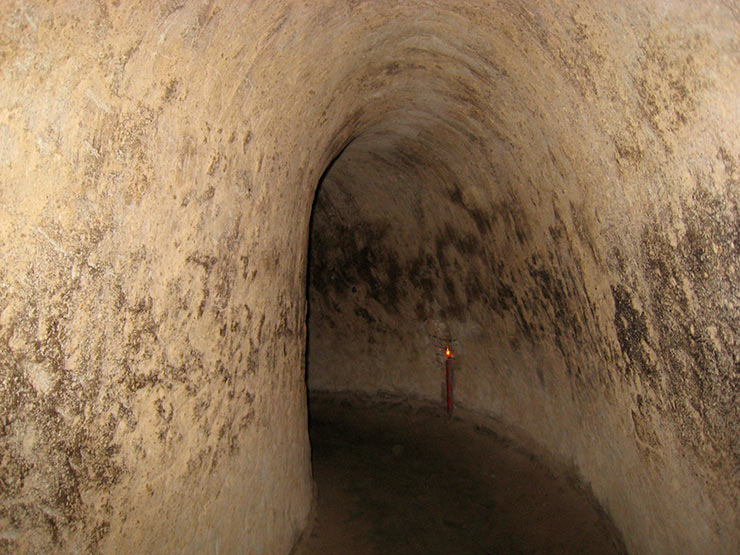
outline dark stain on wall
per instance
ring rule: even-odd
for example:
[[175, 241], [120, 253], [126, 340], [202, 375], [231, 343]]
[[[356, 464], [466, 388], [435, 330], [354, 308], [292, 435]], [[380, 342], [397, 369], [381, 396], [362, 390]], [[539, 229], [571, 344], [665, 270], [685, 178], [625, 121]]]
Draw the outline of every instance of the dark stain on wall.
[[[727, 196], [709, 191], [699, 178], [693, 196], [681, 206], [681, 213], [667, 214], [666, 221], [682, 218], [684, 233], [670, 237], [659, 222], [646, 226], [642, 234], [641, 251], [649, 285], [649, 304], [658, 338], [658, 360], [667, 377], [665, 391], [661, 391], [663, 409], [678, 419], [678, 437], [711, 465], [740, 465], [740, 431], [730, 424], [740, 419], [740, 358], [737, 354], [737, 347], [740, 342], [740, 298], [737, 293], [737, 277], [740, 273], [740, 231], [737, 205], [728, 192]], [[716, 458], [719, 452], [732, 454], [731, 461]], [[717, 158], [727, 166], [720, 152]]]
[[382, 304], [390, 312], [396, 311], [401, 293], [401, 268], [393, 250], [380, 248], [387, 232], [388, 226], [360, 223], [352, 226], [337, 225], [330, 233], [316, 235], [313, 239], [311, 269], [312, 286], [324, 294], [330, 291], [339, 296], [345, 296], [350, 288], [362, 285], [366, 288], [368, 296]]
[[643, 373], [650, 373], [652, 369], [645, 354], [643, 343], [648, 340], [646, 319], [644, 313], [633, 306], [632, 296], [622, 284], [612, 285], [612, 292], [615, 313], [614, 322], [620, 347], [629, 364], [628, 368], [638, 369]]

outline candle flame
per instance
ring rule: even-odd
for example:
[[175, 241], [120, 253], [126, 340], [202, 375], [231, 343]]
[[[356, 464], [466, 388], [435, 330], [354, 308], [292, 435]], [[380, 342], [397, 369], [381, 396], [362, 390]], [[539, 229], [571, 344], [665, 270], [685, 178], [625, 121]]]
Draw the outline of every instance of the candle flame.
[[445, 349], [445, 356], [448, 358], [452, 358], [452, 352], [449, 347], [450, 346], [446, 346]]

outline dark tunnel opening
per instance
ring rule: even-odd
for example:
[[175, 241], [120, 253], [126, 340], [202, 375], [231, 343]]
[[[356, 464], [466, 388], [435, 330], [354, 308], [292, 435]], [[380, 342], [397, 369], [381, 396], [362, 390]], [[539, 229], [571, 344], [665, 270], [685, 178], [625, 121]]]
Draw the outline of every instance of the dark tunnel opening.
[[[597, 501], [572, 470], [564, 466], [526, 438], [502, 427], [500, 422], [463, 406], [451, 414], [444, 411], [444, 347], [455, 349], [454, 372], [476, 372], [474, 365], [466, 367], [465, 351], [451, 329], [465, 329], [446, 320], [461, 319], [466, 310], [454, 277], [468, 256], [481, 252], [478, 224], [462, 201], [464, 193], [457, 185], [443, 190], [440, 179], [425, 183], [424, 159], [408, 155], [408, 150], [423, 152], [423, 147], [405, 140], [392, 143], [399, 150], [373, 151], [374, 142], [361, 135], [346, 144], [328, 165], [317, 187], [310, 220], [307, 284], [306, 378], [313, 474], [318, 494], [316, 525], [302, 549], [307, 553], [322, 553], [340, 544], [350, 552], [431, 553], [508, 551], [512, 552], [551, 549], [555, 545], [565, 550], [625, 553], [622, 537]], [[474, 229], [459, 237], [446, 215], [460, 204]], [[441, 237], [423, 231], [425, 222], [442, 220]], [[411, 264], [399, 263], [409, 245], [419, 250]], [[431, 216], [424, 213], [424, 205], [438, 207]], [[400, 363], [392, 358], [406, 345]], [[422, 360], [412, 360], [423, 350]], [[441, 164], [445, 177], [451, 172]]]
[[[307, 381], [309, 388], [322, 389], [328, 382], [333, 389], [377, 391], [430, 398], [440, 394], [437, 376], [428, 374], [428, 367], [437, 365], [446, 344], [451, 344], [458, 352], [457, 367], [465, 365], [464, 349], [454, 335], [477, 327], [475, 323], [462, 330], [468, 301], [480, 292], [480, 268], [474, 268], [469, 258], [483, 252], [479, 213], [467, 206], [449, 163], [433, 154], [415, 137], [432, 131], [423, 129], [430, 118], [416, 115], [399, 125], [379, 124], [361, 134], [343, 148], [325, 170], [315, 196], [311, 216], [307, 275], [308, 309]], [[356, 362], [357, 371], [340, 370], [342, 358]]]

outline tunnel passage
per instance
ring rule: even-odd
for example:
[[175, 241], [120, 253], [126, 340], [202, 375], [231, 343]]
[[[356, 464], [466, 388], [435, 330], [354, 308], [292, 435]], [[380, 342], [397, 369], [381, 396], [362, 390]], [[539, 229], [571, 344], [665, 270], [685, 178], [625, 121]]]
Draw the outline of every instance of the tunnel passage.
[[[701, 309], [704, 333], [722, 333], [708, 353], [680, 341], [676, 335], [697, 328], [683, 321], [691, 293], [671, 292], [671, 286], [694, 289], [699, 304], [712, 303], [709, 284], [693, 284], [692, 255], [706, 262], [711, 234], [729, 250], [734, 244], [731, 221], [713, 210], [735, 210], [730, 189], [716, 195], [699, 186], [681, 204], [684, 232], [657, 231], [652, 215], [669, 209], [657, 192], [630, 190], [631, 179], [649, 166], [665, 180], [665, 169], [652, 165], [680, 146], [658, 129], [679, 128], [689, 106], [673, 93], [660, 110], [643, 96], [648, 62], [619, 94], [637, 95], [636, 116], [605, 123], [599, 91], [608, 72], [580, 65], [588, 54], [578, 39], [570, 72], [541, 64], [540, 51], [511, 52], [499, 43], [493, 56], [472, 32], [461, 47], [446, 24], [434, 20], [394, 36], [393, 59], [384, 57], [387, 42], [377, 43], [370, 62], [383, 84], [361, 111], [352, 136], [322, 178], [315, 201], [310, 243], [308, 391], [401, 395], [442, 402], [444, 382], [442, 352], [447, 343], [455, 346], [455, 401], [514, 423], [579, 471], [625, 532], [632, 549], [663, 545], [676, 549], [715, 542], [693, 518], [705, 509], [731, 524], [717, 545], [736, 541], [738, 530], [734, 501], [718, 499], [732, 489], [738, 434], [727, 423], [737, 419], [737, 383], [729, 350], [723, 356], [713, 349], [731, 345], [733, 315], [717, 328]], [[686, 457], [707, 457], [725, 467], [724, 485], [704, 494]], [[698, 393], [718, 411], [704, 423], [717, 448], [689, 438], [687, 429], [697, 425], [695, 403], [680, 400]], [[657, 56], [681, 67], [683, 89], [697, 87], [693, 54], [681, 54], [676, 42]], [[636, 503], [635, 489], [666, 487], [694, 508], [678, 517], [676, 499], [652, 493]], [[638, 533], [639, 519], [659, 519], [669, 505], [672, 520]], [[672, 316], [664, 320], [667, 297], [682, 297], [684, 309], [670, 308]], [[635, 142], [628, 138], [643, 123], [650, 131]], [[582, 30], [574, 15], [565, 35]], [[501, 43], [511, 38], [505, 23], [500, 24]], [[716, 448], [729, 455], [722, 463], [710, 453]], [[651, 208], [634, 211], [634, 195]], [[722, 258], [730, 275], [737, 261]], [[708, 373], [724, 376], [710, 386]], [[709, 225], [711, 211], [722, 221]], [[589, 53], [605, 63], [597, 48]]]
[[[458, 344], [448, 326], [465, 322], [464, 315], [485, 296], [485, 276], [494, 273], [485, 255], [475, 217], [465, 206], [455, 175], [442, 161], [431, 158], [418, 138], [419, 131], [410, 124], [408, 134], [398, 134], [397, 130], [371, 129], [352, 141], [331, 166], [319, 186], [312, 221], [309, 261], [309, 355], [307, 372], [309, 388], [327, 389], [340, 388], [361, 390], [375, 387], [391, 392], [436, 396], [439, 376], [428, 373], [436, 370], [445, 343]], [[423, 122], [437, 124], [427, 132], [438, 140], [447, 131], [451, 145], [465, 144], [457, 134], [444, 129], [430, 116]], [[342, 363], [351, 361], [351, 368], [344, 368]], [[451, 159], [461, 153], [449, 152]]]
[[326, 198], [317, 201], [318, 252], [323, 274], [314, 279], [309, 384], [317, 390], [387, 391], [438, 399], [438, 337], [455, 342], [459, 366], [456, 401], [508, 423], [575, 470], [619, 527], [628, 549], [637, 552], [732, 552], [740, 542], [740, 458], [738, 236], [740, 13], [724, 0], [573, 3], [565, 0], [272, 1], [0, 2], [0, 422], [0, 550], [84, 552], [288, 551], [309, 522], [312, 496], [304, 375], [306, 285], [309, 221], [317, 184], [328, 163], [348, 145], [326, 177]]

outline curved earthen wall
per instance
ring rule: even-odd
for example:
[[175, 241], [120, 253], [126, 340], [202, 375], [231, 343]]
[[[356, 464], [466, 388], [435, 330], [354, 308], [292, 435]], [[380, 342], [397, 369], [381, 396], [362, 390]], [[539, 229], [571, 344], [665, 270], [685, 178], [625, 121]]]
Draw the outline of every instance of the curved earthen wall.
[[303, 373], [309, 220], [317, 184], [330, 161], [342, 152], [324, 179], [314, 213], [309, 385], [319, 389], [388, 390], [434, 398], [440, 394], [438, 344], [451, 339], [458, 352], [457, 400], [514, 424], [562, 459], [573, 463], [636, 551], [728, 551], [739, 542], [737, 314], [739, 134], [738, 10], [729, 2], [600, 2], [578, 7], [569, 2], [267, 2], [26, 2], [2, 3], [0, 53], [0, 546], [10, 550], [215, 551], [286, 552], [309, 521], [311, 487]]
[[620, 527], [631, 550], [661, 552], [730, 551], [740, 540], [738, 529], [738, 308], [738, 140], [737, 15], [723, 5], [600, 3], [578, 8], [569, 3], [502, 2], [487, 6], [435, 3], [434, 11], [394, 11], [393, 24], [378, 31], [367, 53], [365, 84], [383, 83], [368, 96], [367, 111], [374, 115], [328, 170], [319, 191], [313, 220], [308, 375], [311, 389], [389, 392], [441, 400], [444, 381], [443, 347], [448, 341], [456, 351], [456, 402], [490, 413], [517, 426], [578, 470]]

